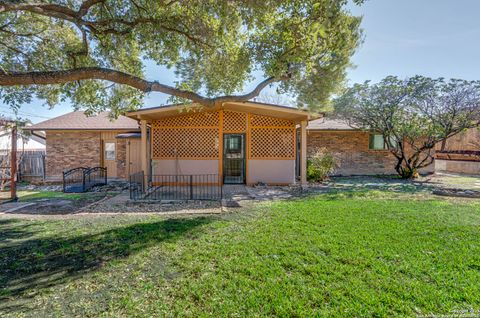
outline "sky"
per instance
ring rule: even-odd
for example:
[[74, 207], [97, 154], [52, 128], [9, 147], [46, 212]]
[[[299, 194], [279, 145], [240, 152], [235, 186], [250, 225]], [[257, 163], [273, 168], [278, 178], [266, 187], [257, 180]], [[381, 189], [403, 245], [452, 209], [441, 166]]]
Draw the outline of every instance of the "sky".
[[[432, 77], [459, 78], [470, 80], [480, 79], [480, 0], [367, 0], [362, 6], [350, 5], [349, 10], [355, 15], [363, 17], [362, 26], [364, 33], [364, 41], [351, 60], [355, 66], [348, 71], [349, 84], [370, 80], [376, 82], [389, 75], [395, 75], [403, 78], [415, 75], [422, 75]], [[72, 107], [68, 104], [57, 105], [51, 110], [42, 105], [42, 101], [37, 100], [20, 108], [19, 115], [23, 118], [28, 117], [35, 123], [72, 111]], [[173, 72], [149, 62], [146, 68], [146, 78], [171, 85], [175, 79]], [[160, 93], [151, 93], [145, 101], [145, 107], [157, 106], [165, 103], [168, 96]], [[12, 116], [11, 110], [0, 102], [0, 114]], [[244, 88], [247, 92], [256, 83], [250, 83]]]

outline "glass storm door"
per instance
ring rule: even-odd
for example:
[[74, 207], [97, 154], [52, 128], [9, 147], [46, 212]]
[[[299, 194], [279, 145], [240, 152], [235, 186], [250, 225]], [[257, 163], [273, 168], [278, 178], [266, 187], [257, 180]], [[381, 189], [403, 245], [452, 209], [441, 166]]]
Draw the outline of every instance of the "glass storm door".
[[245, 183], [245, 139], [243, 134], [224, 134], [224, 148], [223, 160], [224, 170], [223, 168], [224, 182], [226, 184], [241, 184]]

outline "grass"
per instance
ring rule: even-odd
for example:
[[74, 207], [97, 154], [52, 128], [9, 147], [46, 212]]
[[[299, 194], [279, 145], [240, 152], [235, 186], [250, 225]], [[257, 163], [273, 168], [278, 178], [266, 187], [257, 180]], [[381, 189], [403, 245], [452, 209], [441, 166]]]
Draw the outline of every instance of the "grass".
[[3, 315], [68, 316], [133, 316], [238, 317], [261, 316], [299, 317], [316, 316], [350, 317], [373, 316], [378, 317], [436, 315], [457, 313], [465, 310], [480, 311], [480, 202], [473, 200], [452, 201], [380, 191], [357, 191], [325, 194], [300, 200], [261, 205], [237, 214], [215, 217], [165, 219], [159, 216], [132, 216], [77, 218], [53, 221], [36, 221], [0, 219], [0, 311]]

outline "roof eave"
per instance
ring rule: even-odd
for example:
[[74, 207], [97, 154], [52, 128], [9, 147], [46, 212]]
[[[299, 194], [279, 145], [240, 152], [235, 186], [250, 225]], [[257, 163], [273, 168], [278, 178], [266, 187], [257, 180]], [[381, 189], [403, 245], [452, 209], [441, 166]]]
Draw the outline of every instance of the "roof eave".
[[140, 131], [140, 129], [138, 128], [71, 128], [73, 127], [65, 128], [56, 128], [36, 127], [30, 127], [26, 128], [22, 128], [23, 130], [38, 131]]
[[[304, 110], [297, 109], [290, 107], [278, 105], [267, 104], [252, 102], [230, 102], [228, 103], [224, 103], [219, 109], [222, 109], [236, 111], [242, 111], [254, 113], [258, 113], [262, 115], [273, 115], [273, 117], [285, 117], [297, 121], [309, 120], [311, 118], [311, 114]], [[153, 120], [164, 117], [176, 116], [175, 111], [178, 111], [187, 105], [183, 104], [174, 104], [176, 105], [171, 105], [149, 108], [135, 111], [127, 113], [126, 116], [137, 120]], [[212, 110], [218, 109], [219, 108], [212, 108]]]

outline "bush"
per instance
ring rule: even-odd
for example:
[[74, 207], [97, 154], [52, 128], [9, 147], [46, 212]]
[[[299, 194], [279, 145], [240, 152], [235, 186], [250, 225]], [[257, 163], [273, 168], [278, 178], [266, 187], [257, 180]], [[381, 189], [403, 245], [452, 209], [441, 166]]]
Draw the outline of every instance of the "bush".
[[337, 167], [337, 162], [335, 158], [332, 153], [325, 148], [321, 148], [310, 158], [307, 161], [307, 180], [313, 182], [320, 182], [325, 180], [334, 172]]

